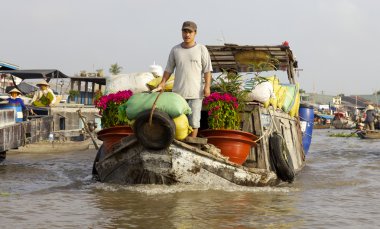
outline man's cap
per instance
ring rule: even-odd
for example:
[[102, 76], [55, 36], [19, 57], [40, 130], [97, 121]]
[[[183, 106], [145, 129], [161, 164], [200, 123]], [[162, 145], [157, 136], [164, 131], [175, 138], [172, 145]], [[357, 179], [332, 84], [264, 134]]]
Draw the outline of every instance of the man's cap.
[[21, 93], [17, 88], [16, 88], [14, 88], [8, 92], [9, 94], [14, 93], [22, 94]]
[[36, 84], [37, 86], [44, 85], [49, 86], [49, 84], [44, 80], [43, 80]]
[[193, 31], [197, 31], [197, 27], [196, 23], [195, 23], [191, 21], [186, 21], [183, 23], [182, 30], [188, 29], [187, 30]]

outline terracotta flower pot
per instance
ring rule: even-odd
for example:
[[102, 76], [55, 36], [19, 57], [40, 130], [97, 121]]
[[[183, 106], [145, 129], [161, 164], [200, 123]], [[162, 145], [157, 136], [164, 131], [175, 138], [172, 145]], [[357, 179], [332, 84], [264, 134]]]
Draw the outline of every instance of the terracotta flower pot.
[[209, 136], [230, 136], [233, 134], [235, 138], [237, 138], [249, 141], [252, 140], [256, 140], [257, 138], [257, 136], [251, 133], [243, 131], [237, 130], [219, 129], [208, 129], [200, 131], [200, 135], [207, 138]]
[[102, 140], [103, 142], [103, 146], [105, 150], [106, 154], [111, 152], [115, 144], [120, 142], [122, 138], [129, 136], [133, 134], [133, 129], [129, 126], [118, 126], [114, 127], [111, 127], [100, 130], [97, 134], [98, 139]]
[[244, 163], [247, 158], [252, 146], [256, 146], [256, 142], [254, 141], [258, 138], [256, 136], [248, 132], [241, 131], [235, 130], [226, 130], [223, 129], [219, 130], [204, 130], [199, 133], [208, 139], [208, 143], [215, 145], [217, 148], [221, 149], [221, 153], [225, 156], [229, 157], [229, 161], [233, 162], [240, 165]]

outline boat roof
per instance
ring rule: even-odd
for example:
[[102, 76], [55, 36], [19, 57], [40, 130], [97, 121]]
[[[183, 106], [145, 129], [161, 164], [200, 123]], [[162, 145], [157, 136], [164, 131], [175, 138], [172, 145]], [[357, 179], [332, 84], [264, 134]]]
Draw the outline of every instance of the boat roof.
[[260, 46], [228, 44], [222, 45], [206, 45], [210, 55], [213, 68], [213, 72], [221, 72], [225, 70], [233, 69], [239, 72], [256, 72], [278, 70], [288, 71], [290, 69], [297, 68], [297, 62], [289, 46], [285, 45], [265, 46]]
[[0, 74], [4, 73], [5, 74], [10, 74], [19, 78], [23, 79], [44, 79], [48, 81], [52, 78], [69, 78], [68, 76], [56, 69], [32, 69], [28, 70], [0, 70]]
[[9, 63], [1, 61], [0, 62], [0, 70], [14, 70], [19, 69], [19, 66]]
[[5, 93], [10, 93], [8, 92], [14, 88], [17, 88], [19, 90], [24, 94], [28, 94], [33, 92], [37, 90], [38, 88], [38, 87], [28, 83], [24, 81], [23, 81], [16, 86], [18, 87], [14, 86], [7, 86], [5, 91], [7, 92]]

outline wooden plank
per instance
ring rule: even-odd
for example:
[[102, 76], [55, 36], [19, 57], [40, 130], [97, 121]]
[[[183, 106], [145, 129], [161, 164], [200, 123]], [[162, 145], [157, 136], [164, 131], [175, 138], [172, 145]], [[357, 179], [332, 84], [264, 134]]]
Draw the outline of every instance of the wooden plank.
[[230, 51], [212, 51], [214, 50], [210, 51], [210, 56], [233, 56], [234, 54]]
[[211, 60], [214, 61], [212, 60], [217, 61], [234, 61], [235, 63], [235, 58], [232, 56], [211, 56]]

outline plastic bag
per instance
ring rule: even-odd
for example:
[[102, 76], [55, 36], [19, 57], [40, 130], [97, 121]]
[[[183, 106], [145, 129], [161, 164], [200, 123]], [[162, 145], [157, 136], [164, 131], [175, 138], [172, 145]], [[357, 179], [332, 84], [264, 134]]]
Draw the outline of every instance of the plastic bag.
[[189, 124], [187, 116], [184, 114], [181, 115], [173, 119], [174, 122], [176, 126], [175, 138], [178, 140], [182, 140], [186, 138], [193, 130], [191, 126]]

